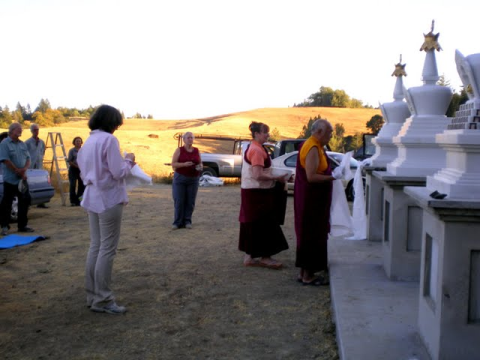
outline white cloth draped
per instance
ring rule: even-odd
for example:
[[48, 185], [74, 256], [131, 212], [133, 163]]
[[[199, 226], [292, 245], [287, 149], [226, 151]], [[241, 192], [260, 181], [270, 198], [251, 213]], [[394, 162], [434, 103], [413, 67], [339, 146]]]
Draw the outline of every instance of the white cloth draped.
[[363, 180], [362, 173], [364, 167], [370, 164], [370, 159], [365, 159], [367, 160], [362, 161], [357, 169], [354, 180], [354, 185], [355, 196], [353, 204], [353, 214], [352, 218], [354, 234], [346, 240], [365, 240], [367, 236], [367, 227], [366, 206], [365, 201]]

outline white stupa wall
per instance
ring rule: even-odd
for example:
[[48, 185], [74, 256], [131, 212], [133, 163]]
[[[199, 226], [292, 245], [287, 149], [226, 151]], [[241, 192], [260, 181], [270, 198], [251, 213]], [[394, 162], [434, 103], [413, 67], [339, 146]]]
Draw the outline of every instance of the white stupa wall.
[[436, 136], [436, 141], [446, 152], [446, 163], [444, 167], [432, 176], [427, 177], [427, 188], [432, 191], [437, 191], [446, 195], [450, 198], [475, 200], [480, 198], [480, 54], [475, 54], [465, 57], [457, 50], [455, 59], [460, 77], [464, 86], [468, 91], [469, 99], [466, 104], [462, 105], [444, 132]]
[[435, 84], [439, 79], [437, 70], [434, 50], [429, 50], [426, 54], [424, 69], [424, 85], [403, 90], [412, 116], [406, 120], [397, 136], [393, 137], [393, 142], [398, 148], [398, 157], [387, 165], [387, 172], [399, 176], [425, 176], [433, 174], [445, 166], [446, 158], [446, 152], [436, 142], [436, 135], [444, 131], [451, 120], [445, 116], [452, 96], [451, 88], [440, 86]]
[[377, 137], [372, 140], [376, 147], [375, 153], [371, 159], [371, 166], [378, 167], [384, 167], [398, 157], [398, 150], [397, 145], [393, 143], [393, 137], [397, 135], [405, 121], [410, 115], [407, 103], [403, 101], [404, 97], [403, 90], [403, 83], [402, 76], [398, 76], [396, 82], [394, 93], [394, 97], [395, 101], [379, 105], [385, 122]]

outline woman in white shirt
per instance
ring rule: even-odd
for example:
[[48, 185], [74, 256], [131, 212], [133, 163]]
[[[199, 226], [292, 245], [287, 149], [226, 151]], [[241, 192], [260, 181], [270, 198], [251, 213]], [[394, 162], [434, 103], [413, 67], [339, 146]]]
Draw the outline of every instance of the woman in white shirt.
[[119, 240], [123, 207], [128, 201], [125, 183], [125, 178], [135, 164], [135, 157], [133, 153], [126, 154], [125, 159], [121, 156], [118, 140], [113, 135], [114, 131], [123, 124], [123, 118], [118, 110], [108, 105], [101, 105], [91, 117], [88, 124], [91, 131], [90, 135], [78, 153], [77, 161], [85, 187], [81, 206], [87, 210], [89, 221], [91, 241], [86, 263], [86, 281], [87, 305], [92, 311], [113, 314], [121, 314], [126, 312], [126, 308], [116, 304], [114, 295], [110, 287], [113, 262]]

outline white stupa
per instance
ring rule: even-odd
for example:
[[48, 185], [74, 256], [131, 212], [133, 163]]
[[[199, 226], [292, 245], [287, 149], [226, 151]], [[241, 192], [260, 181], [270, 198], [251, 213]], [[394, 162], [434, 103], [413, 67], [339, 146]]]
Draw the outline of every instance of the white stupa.
[[461, 105], [455, 116], [444, 132], [436, 136], [437, 143], [446, 150], [446, 166], [432, 176], [427, 177], [427, 189], [446, 194], [449, 198], [460, 199], [480, 200], [480, 54], [475, 54], [464, 57], [457, 49], [455, 59], [458, 73], [467, 92], [469, 99], [465, 104]]
[[434, 50], [441, 51], [438, 41], [439, 34], [433, 34], [433, 21], [430, 33], [424, 35], [425, 40], [420, 51], [426, 51], [426, 55], [422, 74], [424, 85], [403, 90], [412, 116], [407, 119], [397, 135], [393, 138], [393, 142], [398, 148], [398, 157], [392, 162], [387, 165], [387, 172], [399, 176], [424, 176], [431, 175], [445, 166], [445, 152], [435, 141], [435, 136], [448, 127], [449, 119], [445, 115], [452, 97], [451, 88], [437, 85], [439, 78]]
[[376, 167], [384, 167], [389, 163], [396, 159], [398, 155], [398, 150], [397, 145], [393, 143], [393, 137], [397, 135], [405, 121], [411, 114], [407, 104], [404, 100], [403, 81], [403, 76], [407, 76], [405, 69], [406, 64], [401, 64], [402, 58], [400, 54], [400, 62], [395, 65], [395, 69], [391, 76], [396, 76], [396, 81], [393, 94], [394, 101], [379, 105], [385, 122], [378, 135], [372, 141], [376, 148], [375, 153], [371, 159], [371, 166]]

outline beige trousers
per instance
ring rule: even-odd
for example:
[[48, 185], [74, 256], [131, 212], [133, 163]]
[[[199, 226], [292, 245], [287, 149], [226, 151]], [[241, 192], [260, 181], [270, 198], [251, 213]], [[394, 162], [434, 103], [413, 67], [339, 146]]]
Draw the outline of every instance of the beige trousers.
[[119, 241], [123, 208], [123, 204], [119, 204], [101, 213], [88, 212], [91, 242], [86, 261], [86, 274], [85, 283], [87, 295], [87, 305], [95, 307], [103, 307], [111, 304], [116, 300], [110, 287], [113, 263]]

